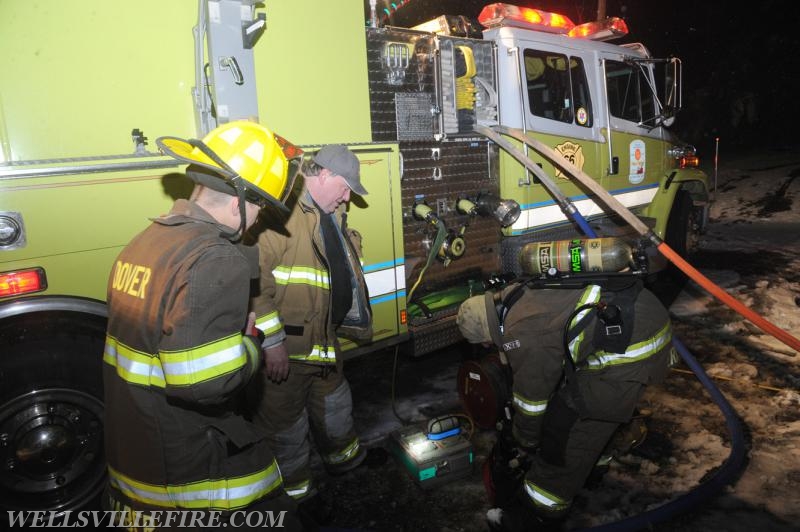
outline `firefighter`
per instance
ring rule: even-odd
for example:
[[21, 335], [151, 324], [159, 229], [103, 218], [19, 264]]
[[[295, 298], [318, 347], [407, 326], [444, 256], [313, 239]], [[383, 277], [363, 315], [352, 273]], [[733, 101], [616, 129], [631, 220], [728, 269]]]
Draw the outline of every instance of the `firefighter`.
[[262, 430], [237, 412], [245, 385], [258, 371], [262, 352], [253, 326], [255, 315], [248, 316], [250, 279], [257, 276], [257, 249], [240, 245], [243, 230], [254, 223], [261, 208], [281, 208], [298, 170], [302, 152], [257, 123], [241, 121], [224, 124], [200, 140], [162, 137], [156, 141], [163, 152], [189, 165], [185, 173], [196, 183], [189, 199], [177, 199], [169, 213], [153, 219], [152, 224], [130, 241], [117, 258], [108, 285], [108, 324], [104, 355], [105, 445], [109, 477], [103, 506], [128, 514], [130, 527], [153, 529], [164, 522], [153, 521], [171, 510], [194, 510], [224, 518], [236, 510], [285, 511], [283, 525], [300, 530], [293, 501], [284, 491], [280, 471]]
[[372, 338], [371, 309], [360, 261], [360, 234], [347, 227], [345, 210], [352, 193], [362, 196], [368, 194], [360, 179], [360, 164], [356, 156], [344, 145], [328, 145], [316, 152], [302, 167], [305, 183], [289, 218], [263, 216], [266, 229], [258, 235], [261, 263], [261, 294], [252, 301], [257, 317], [257, 325], [264, 333], [266, 369], [257, 398], [258, 406], [253, 419], [265, 428], [285, 479], [287, 492], [324, 523], [330, 506], [320, 497], [313, 483], [309, 466], [310, 450], [309, 431], [328, 473], [336, 475], [356, 468], [366, 456], [353, 427], [351, 390], [344, 376], [338, 335], [358, 341]]
[[[584, 287], [542, 288], [524, 282], [468, 299], [460, 307], [457, 318], [459, 329], [468, 342], [498, 346], [511, 369], [513, 451], [495, 448], [494, 487], [497, 494], [511, 493], [509, 497], [497, 497], [487, 517], [492, 530], [530, 530], [555, 528], [568, 512], [574, 496], [583, 486], [618, 427], [630, 420], [646, 385], [662, 381], [675, 358], [668, 312], [653, 294], [631, 277], [623, 277], [613, 288], [590, 284]], [[514, 467], [519, 463], [530, 465], [526, 472]]]

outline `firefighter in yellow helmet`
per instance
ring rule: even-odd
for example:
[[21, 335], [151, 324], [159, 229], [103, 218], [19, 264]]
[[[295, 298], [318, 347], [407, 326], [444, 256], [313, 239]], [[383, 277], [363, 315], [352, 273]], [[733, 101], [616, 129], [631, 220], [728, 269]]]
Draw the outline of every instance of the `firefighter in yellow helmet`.
[[290, 529], [301, 530], [293, 500], [285, 494], [280, 471], [266, 441], [266, 434], [239, 414], [236, 405], [246, 384], [258, 371], [261, 361], [260, 343], [255, 336], [254, 315], [247, 315], [250, 279], [258, 276], [258, 250], [235, 242], [263, 208], [285, 209], [283, 204], [297, 172], [302, 152], [264, 127], [252, 122], [237, 121], [222, 125], [200, 140], [163, 137], [156, 141], [163, 152], [189, 165], [186, 173], [197, 183], [189, 200], [177, 199], [169, 213], [156, 218], [122, 250], [114, 263], [108, 285], [108, 327], [104, 354], [105, 444], [109, 475], [104, 504], [110, 509], [124, 512], [143, 529], [179, 523], [164, 523], [169, 510], [202, 511], [208, 520], [223, 522], [238, 510], [271, 511]]

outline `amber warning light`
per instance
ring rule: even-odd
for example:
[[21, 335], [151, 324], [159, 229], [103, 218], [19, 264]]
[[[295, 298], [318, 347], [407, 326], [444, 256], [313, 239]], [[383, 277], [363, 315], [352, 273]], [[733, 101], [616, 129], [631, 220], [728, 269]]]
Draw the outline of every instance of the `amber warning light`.
[[42, 268], [34, 268], [32, 269], [0, 273], [0, 297], [27, 294], [43, 291], [47, 288], [47, 284], [45, 272]]
[[571, 29], [568, 34], [571, 37], [584, 38], [599, 41], [605, 41], [610, 40], [628, 35], [628, 28], [626, 23], [623, 19], [616, 17], [609, 17], [604, 20], [585, 23]]
[[486, 28], [491, 28], [506, 25], [539, 30], [554, 33], [564, 34], [569, 32], [575, 25], [567, 16], [543, 11], [537, 9], [522, 7], [501, 3], [494, 3], [484, 7], [478, 17], [478, 21]]

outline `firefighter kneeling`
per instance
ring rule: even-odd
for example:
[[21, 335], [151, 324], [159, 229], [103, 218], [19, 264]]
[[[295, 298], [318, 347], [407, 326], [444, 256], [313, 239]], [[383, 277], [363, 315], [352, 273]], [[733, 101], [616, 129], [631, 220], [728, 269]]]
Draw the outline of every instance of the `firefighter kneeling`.
[[[677, 356], [671, 341], [671, 328], [667, 309], [633, 276], [622, 276], [609, 283], [559, 288], [539, 288], [533, 283], [522, 282], [466, 300], [459, 310], [457, 322], [464, 337], [471, 343], [493, 344], [501, 350], [511, 367], [513, 415], [510, 434], [501, 431], [493, 453], [496, 461], [493, 470], [496, 506], [486, 515], [492, 530], [530, 530], [556, 528], [569, 511], [573, 498], [583, 486], [618, 427], [630, 421], [646, 384], [662, 381]], [[512, 448], [511, 467], [508, 452]]]

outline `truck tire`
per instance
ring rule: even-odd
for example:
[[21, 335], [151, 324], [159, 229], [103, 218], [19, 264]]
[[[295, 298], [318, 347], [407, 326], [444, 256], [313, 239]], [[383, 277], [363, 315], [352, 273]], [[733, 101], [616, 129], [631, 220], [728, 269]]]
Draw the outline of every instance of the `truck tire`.
[[[683, 258], [689, 258], [697, 249], [699, 242], [699, 229], [696, 211], [690, 194], [684, 190], [680, 190], [676, 195], [672, 208], [670, 212], [664, 237], [665, 243]], [[652, 276], [648, 281], [647, 285], [665, 306], [669, 307], [686, 285], [688, 278], [683, 272], [672, 263], [668, 263], [667, 267]]]
[[667, 223], [665, 234], [665, 241], [671, 248], [683, 258], [687, 258], [696, 251], [699, 243], [699, 225], [696, 211], [690, 194], [684, 190], [680, 190], [676, 195]]
[[2, 455], [0, 482], [0, 509], [4, 519], [8, 519], [8, 511], [33, 510], [63, 511], [94, 507], [104, 486], [106, 472], [103, 448], [103, 409], [102, 358], [106, 321], [99, 316], [83, 315], [74, 312], [44, 311], [0, 320], [0, 451]]

